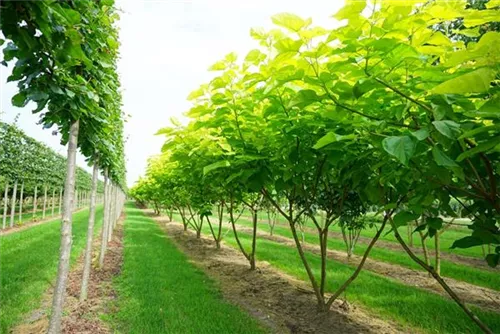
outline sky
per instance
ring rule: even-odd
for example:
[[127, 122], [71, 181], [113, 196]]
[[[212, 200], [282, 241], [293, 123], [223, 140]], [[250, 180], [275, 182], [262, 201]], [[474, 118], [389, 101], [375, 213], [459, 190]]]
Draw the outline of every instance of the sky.
[[[257, 47], [257, 42], [250, 37], [250, 29], [257, 27], [272, 28], [271, 16], [284, 12], [294, 13], [304, 18], [313, 18], [313, 23], [328, 28], [336, 23], [331, 17], [343, 4], [343, 0], [208, 0], [116, 0], [116, 6], [122, 10], [118, 25], [120, 32], [120, 57], [118, 65], [123, 97], [123, 111], [131, 116], [125, 125], [126, 147], [127, 183], [130, 187], [144, 173], [148, 157], [160, 153], [164, 138], [154, 135], [158, 129], [169, 125], [171, 116], [181, 119], [190, 106], [186, 98], [189, 93], [208, 81], [215, 74], [207, 71], [208, 67], [230, 52], [235, 52], [242, 58], [251, 50]], [[11, 99], [18, 89], [15, 83], [5, 83], [11, 68], [0, 66], [0, 97], [1, 107], [0, 120], [12, 123], [19, 113], [18, 126], [29, 135], [53, 148], [61, 154], [65, 154], [65, 148], [60, 145], [58, 135], [53, 135], [50, 129], [43, 130], [37, 123], [39, 116], [30, 114], [34, 104], [19, 109], [11, 105]], [[77, 162], [79, 166], [86, 167], [84, 156], [78, 155]]]

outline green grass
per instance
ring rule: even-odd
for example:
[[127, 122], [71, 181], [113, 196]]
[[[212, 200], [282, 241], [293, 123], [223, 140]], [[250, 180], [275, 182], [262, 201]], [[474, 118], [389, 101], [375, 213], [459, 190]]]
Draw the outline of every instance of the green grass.
[[263, 333], [264, 331], [252, 318], [237, 307], [225, 302], [215, 285], [204, 273], [189, 262], [187, 257], [168, 239], [158, 225], [130, 203], [126, 204], [126, 214], [124, 242], [124, 262], [121, 275], [116, 279], [115, 285], [119, 296], [116, 304], [117, 312], [109, 316], [109, 320], [119, 332], [128, 333], [244, 333]]
[[[464, 237], [470, 235], [470, 231], [465, 226], [460, 228], [452, 228], [448, 229], [442, 234], [440, 239], [441, 245], [441, 251], [443, 252], [478, 258], [484, 258], [481, 246], [479, 246], [463, 249], [451, 249], [452, 244], [456, 240]], [[366, 229], [362, 230], [361, 235], [363, 237], [371, 238], [376, 232], [375, 227], [367, 227]], [[391, 242], [398, 244], [398, 243], [392, 232], [390, 234], [381, 236], [380, 240]], [[413, 239], [415, 247], [421, 247], [422, 243], [418, 233], [415, 233]], [[436, 248], [432, 239], [427, 239], [426, 243], [428, 248], [432, 250]], [[330, 228], [331, 231], [340, 233], [341, 230], [338, 224]], [[407, 241], [407, 237], [406, 228], [401, 228], [400, 231], [402, 236]], [[267, 213], [259, 213], [259, 219], [267, 221]], [[279, 216], [279, 222], [283, 224], [287, 224], [286, 220], [281, 216]], [[314, 228], [313, 222], [308, 222], [306, 226]], [[244, 215], [249, 216], [249, 212], [247, 210]], [[374, 217], [372, 219], [376, 221], [381, 219]]]
[[[442, 259], [441, 262], [441, 272], [443, 276], [470, 283], [476, 285], [489, 288], [500, 291], [500, 272], [489, 271], [465, 265]], [[412, 260], [402, 248], [400, 251], [384, 248], [377, 244], [372, 250], [369, 257], [375, 260], [398, 265], [415, 270], [422, 271], [424, 270]], [[329, 249], [331, 249], [345, 252], [345, 245], [342, 239], [338, 239], [330, 238], [328, 242]], [[274, 234], [289, 238], [293, 238], [289, 228], [284, 226], [276, 225], [274, 230]], [[306, 231], [304, 234], [306, 242], [313, 244], [319, 244], [317, 235]], [[362, 256], [367, 248], [367, 244], [358, 242], [354, 254]], [[242, 217], [237, 223], [240, 225], [251, 227], [251, 222]], [[258, 230], [269, 232], [270, 228], [266, 223], [259, 223]]]
[[[413, 332], [417, 329], [430, 333], [482, 333], [479, 329], [453, 301], [435, 294], [413, 287], [405, 285], [396, 281], [368, 271], [362, 271], [358, 277], [347, 290], [347, 297], [349, 301], [358, 303], [368, 310], [385, 319], [395, 321], [401, 325], [409, 327], [408, 331]], [[290, 247], [260, 238], [257, 242], [257, 259], [266, 261], [275, 267], [284, 272], [309, 283], [306, 273], [295, 248]], [[327, 272], [328, 280], [326, 288], [326, 292], [334, 292], [338, 286], [350, 276], [354, 269], [350, 266], [330, 260]], [[500, 314], [473, 308], [476, 314], [496, 333], [500, 333]], [[306, 252], [315, 275], [319, 277], [320, 260], [319, 256]], [[245, 247], [250, 248], [251, 237], [249, 234], [240, 232], [240, 237]], [[224, 242], [234, 248], [238, 246], [230, 233]], [[208, 229], [204, 228], [204, 234], [209, 234]]]
[[[28, 223], [33, 222], [33, 213], [31, 212], [26, 212], [22, 214], [22, 219], [20, 224], [19, 221], [19, 213], [15, 214], [14, 224], [15, 226], [19, 226]], [[60, 214], [57, 206], [54, 211], [54, 216], [51, 216], [51, 208], [47, 208], [46, 210], [46, 214], [45, 219], [48, 219], [59, 216]], [[43, 210], [37, 210], [37, 211], [35, 215], [35, 219], [38, 221], [42, 219]], [[7, 229], [9, 227], [10, 221], [10, 212], [7, 216], [6, 225]], [[0, 213], [0, 223], [1, 225], [1, 220], [3, 216]]]
[[[60, 238], [60, 218], [42, 225], [35, 226], [25, 230], [0, 237], [0, 299], [1, 303], [0, 312], [0, 333], [8, 333], [9, 329], [21, 320], [23, 316], [40, 307], [41, 298], [46, 290], [56, 277], [59, 254]], [[81, 253], [85, 246], [88, 221], [88, 210], [73, 214], [73, 244], [71, 256], [72, 264]], [[102, 208], [98, 208], [96, 218], [96, 234], [102, 222]]]

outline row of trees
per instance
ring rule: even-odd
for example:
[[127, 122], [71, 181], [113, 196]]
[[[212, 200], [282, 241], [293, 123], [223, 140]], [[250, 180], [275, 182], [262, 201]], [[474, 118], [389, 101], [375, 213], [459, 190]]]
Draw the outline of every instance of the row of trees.
[[[2, 228], [13, 227], [15, 222], [23, 224], [23, 213], [32, 212], [31, 220], [35, 221], [40, 208], [42, 220], [49, 215], [61, 214], [62, 208], [62, 198], [64, 182], [65, 158], [58, 154], [50, 148], [28, 136], [15, 126], [0, 122], [0, 182], [3, 186], [3, 202], [0, 209], [2, 213]], [[75, 209], [79, 208], [88, 203], [92, 180], [92, 176], [82, 168], [78, 167], [76, 173]], [[98, 194], [103, 194], [103, 182], [98, 182]], [[16, 213], [18, 213], [18, 218], [16, 221]], [[9, 221], [7, 226], [8, 217]]]
[[[175, 209], [181, 214], [185, 227], [192, 226], [200, 236], [203, 221], [208, 222], [217, 246], [220, 242], [223, 215], [227, 212], [239, 247], [254, 269], [258, 212], [269, 205], [287, 221], [321, 310], [329, 309], [334, 301], [358, 275], [381, 233], [392, 233], [411, 258], [430, 273], [483, 331], [491, 333], [446, 283], [435, 268], [415, 254], [401, 235], [400, 228], [411, 225], [414, 233], [422, 232], [428, 238], [437, 238], [446, 225], [442, 216], [457, 216], [450, 203], [460, 203], [463, 215], [471, 218], [470, 235], [454, 242], [453, 247], [469, 247], [487, 244], [493, 246], [485, 258], [491, 266], [497, 266], [500, 258], [500, 198], [499, 194], [500, 134], [498, 106], [500, 102], [500, 60], [499, 56], [500, 33], [490, 30], [491, 23], [500, 22], [499, 2], [485, 3], [480, 10], [463, 2], [440, 2], [349, 1], [334, 17], [342, 24], [332, 31], [312, 24], [311, 20], [285, 13], [272, 17], [276, 28], [269, 30], [253, 29], [250, 34], [259, 44], [240, 61], [233, 52], [209, 68], [217, 73], [215, 78], [190, 94], [193, 106], [187, 114], [192, 120], [186, 127], [176, 122], [158, 133], [167, 137], [162, 154], [150, 160], [147, 176], [139, 181], [132, 193], [136, 198]], [[368, 208], [374, 208], [379, 216], [377, 229], [358, 267], [330, 298], [325, 298], [328, 229], [335, 223], [354, 228]], [[321, 265], [316, 276], [304, 252], [298, 231], [305, 217], [314, 224], [321, 249]], [[234, 225], [244, 207], [252, 213], [253, 240], [251, 249], [246, 250], [239, 241]], [[352, 243], [358, 237], [355, 233], [349, 237]], [[473, 36], [466, 40], [459, 36]]]
[[105, 216], [102, 237], [104, 253], [123, 202], [125, 178], [123, 125], [124, 115], [121, 109], [121, 96], [116, 66], [119, 46], [117, 29], [114, 23], [118, 18], [113, 0], [51, 1], [1, 1], [0, 29], [5, 39], [0, 39], [0, 44], [6, 44], [3, 49], [4, 63], [14, 64], [9, 80], [17, 82], [19, 91], [12, 99], [13, 106], [26, 107], [30, 101], [36, 105], [32, 112], [40, 115], [40, 123], [46, 128], [56, 128], [61, 135], [61, 144], [67, 145], [62, 211], [61, 244], [57, 280], [55, 286], [48, 333], [60, 333], [63, 304], [67, 281], [72, 240], [72, 213], [74, 206], [76, 175], [76, 154], [78, 149], [93, 167], [90, 200], [90, 213], [87, 248], [85, 254], [86, 267], [84, 281], [88, 280], [95, 213], [98, 174], [102, 171], [104, 175], [104, 198]]

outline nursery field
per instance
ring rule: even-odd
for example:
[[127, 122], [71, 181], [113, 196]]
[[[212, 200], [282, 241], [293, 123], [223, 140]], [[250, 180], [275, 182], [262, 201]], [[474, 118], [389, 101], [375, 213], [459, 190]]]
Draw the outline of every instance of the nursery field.
[[[500, 0], [400, 1], [381, 0], [295, 1], [257, 3], [149, 3], [145, 6], [114, 0], [80, 1], [0, 1], [0, 43], [3, 91], [9, 100], [0, 112], [0, 334], [123, 333], [219, 334], [436, 333], [500, 333]], [[267, 12], [278, 7], [297, 9], [303, 13]], [[267, 28], [249, 26], [262, 20], [268, 17]]]

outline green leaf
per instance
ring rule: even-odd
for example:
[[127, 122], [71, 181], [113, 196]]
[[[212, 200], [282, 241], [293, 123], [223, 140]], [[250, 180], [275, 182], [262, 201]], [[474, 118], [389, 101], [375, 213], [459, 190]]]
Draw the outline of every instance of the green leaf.
[[388, 137], [383, 140], [382, 143], [384, 150], [396, 158], [406, 166], [413, 155], [414, 155], [416, 146], [415, 142], [408, 136], [394, 136], [392, 137]]
[[433, 121], [432, 123], [436, 129], [437, 130], [442, 134], [447, 137], [451, 139], [453, 139], [457, 138], [460, 133], [460, 126], [458, 123], [448, 120], [445, 120], [441, 121]]
[[488, 141], [483, 142], [480, 144], [471, 149], [464, 152], [457, 157], [456, 161], [460, 162], [461, 161], [469, 157], [479, 153], [487, 151], [493, 148], [497, 145], [500, 144], [500, 136], [489, 139]]
[[376, 83], [372, 80], [367, 80], [361, 79], [363, 80], [358, 80], [354, 86], [353, 87], [353, 95], [354, 95], [356, 99], [358, 99], [363, 95], [368, 92], [372, 90], [376, 87]]
[[434, 159], [437, 164], [437, 165], [447, 167], [459, 167], [458, 164], [436, 146], [435, 145], [432, 149], [432, 154]]
[[489, 266], [493, 268], [494, 268], [499, 264], [500, 260], [500, 254], [488, 254], [485, 259]]
[[229, 167], [230, 165], [230, 163], [228, 161], [224, 160], [225, 161], [221, 161], [205, 166], [203, 169], [203, 174], [204, 176], [214, 170], [221, 168]]
[[437, 217], [430, 217], [425, 219], [428, 226], [436, 230], [440, 230], [441, 229], [443, 224], [443, 220], [441, 218]]
[[277, 25], [285, 28], [293, 32], [297, 32], [309, 23], [305, 20], [296, 15], [288, 13], [281, 13], [271, 17], [273, 23]]
[[469, 236], [465, 237], [455, 241], [454, 242], [451, 247], [452, 249], [457, 248], [468, 248], [481, 245], [485, 243], [480, 239], [475, 237]]
[[413, 221], [419, 218], [421, 214], [418, 214], [406, 211], [401, 211], [394, 216], [393, 220], [396, 227], [405, 226], [408, 222]]
[[427, 128], [423, 128], [421, 129], [420, 129], [411, 133], [412, 135], [420, 141], [424, 140], [429, 137], [429, 131]]
[[434, 94], [459, 94], [482, 93], [488, 91], [490, 87], [490, 84], [494, 79], [496, 75], [496, 71], [492, 68], [483, 67], [471, 72], [459, 76], [444, 82], [433, 88], [431, 92]]
[[27, 102], [26, 95], [24, 92], [19, 92], [21, 93], [18, 93], [12, 97], [12, 104], [17, 107], [22, 107], [26, 106]]
[[346, 0], [346, 5], [342, 8], [335, 14], [332, 16], [338, 20], [356, 18], [359, 16], [366, 6], [366, 1], [364, 0]]

